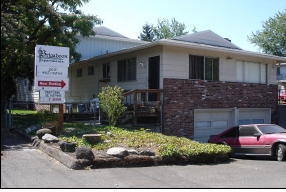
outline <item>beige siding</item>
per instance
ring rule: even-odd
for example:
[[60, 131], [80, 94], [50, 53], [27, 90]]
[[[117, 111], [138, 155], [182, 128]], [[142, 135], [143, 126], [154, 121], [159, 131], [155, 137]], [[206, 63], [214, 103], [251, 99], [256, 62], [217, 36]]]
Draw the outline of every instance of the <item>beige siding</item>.
[[[232, 55], [211, 51], [207, 51], [192, 49], [188, 49], [168, 47], [164, 47], [163, 60], [163, 64], [162, 73], [165, 78], [174, 78], [185, 79], [189, 78], [189, 55], [197, 55], [213, 57], [219, 57], [219, 70], [220, 81], [225, 81], [236, 82], [236, 60], [241, 60], [257, 62], [267, 64], [267, 80], [268, 84], [277, 84], [276, 77], [276, 69], [273, 69], [271, 66], [274, 61], [270, 61], [270, 60], [253, 57], [237, 55]], [[233, 59], [227, 59], [228, 56]]]
[[[160, 56], [160, 88], [163, 89], [163, 78], [168, 78], [189, 79], [189, 55], [199, 55], [219, 58], [219, 73], [220, 81], [232, 82], [236, 82], [236, 60], [250, 61], [268, 64], [267, 67], [268, 84], [276, 84], [276, 70], [271, 67], [273, 61], [246, 56], [237, 55], [233, 54], [231, 55], [224, 53], [225, 54], [213, 51], [206, 51], [194, 49], [180, 48], [176, 48], [168, 46], [159, 46], [155, 47], [123, 54], [91, 62], [83, 62], [82, 64], [70, 66], [70, 91], [66, 93], [66, 99], [83, 100], [90, 100], [95, 96], [97, 98], [103, 87], [108, 85], [113, 86], [117, 85], [125, 90], [140, 89], [144, 89], [148, 88], [148, 58], [155, 56]], [[122, 82], [117, 82], [117, 60], [128, 59], [129, 58], [136, 58], [136, 80], [132, 81]], [[102, 63], [110, 62], [110, 82], [99, 82], [102, 77]], [[87, 76], [87, 68], [90, 64], [95, 66], [95, 74], [92, 76]], [[83, 77], [76, 77], [76, 70], [81, 67], [83, 68]], [[147, 66], [144, 69], [139, 63], [142, 62]], [[231, 59], [227, 59], [227, 57], [231, 57]]]
[[[103, 87], [108, 86], [112, 86], [112, 87], [116, 85], [120, 87], [125, 90], [140, 89], [148, 89], [148, 58], [153, 56], [162, 55], [162, 47], [158, 47], [147, 50], [143, 50], [118, 56], [111, 57], [107, 59], [103, 59], [91, 62], [75, 65], [70, 66], [69, 73], [70, 85], [69, 90], [66, 94], [66, 100], [74, 99], [76, 101], [90, 100], [93, 99], [93, 94], [97, 98], [100, 91], [101, 92]], [[132, 81], [122, 82], [117, 82], [117, 61], [123, 59], [133, 58], [136, 57], [136, 80]], [[103, 78], [102, 70], [102, 63], [110, 62], [110, 82], [99, 82], [99, 80]], [[87, 69], [89, 65], [95, 65], [95, 74], [92, 76], [87, 76]], [[83, 68], [83, 77], [77, 77], [77, 69]], [[146, 64], [146, 67], [144, 68], [138, 63], [143, 62]]]

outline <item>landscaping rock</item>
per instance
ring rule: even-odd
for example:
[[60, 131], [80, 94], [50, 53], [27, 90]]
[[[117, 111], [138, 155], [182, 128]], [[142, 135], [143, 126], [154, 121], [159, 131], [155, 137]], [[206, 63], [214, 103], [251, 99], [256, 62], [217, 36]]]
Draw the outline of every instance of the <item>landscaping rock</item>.
[[75, 152], [76, 144], [77, 143], [74, 143], [66, 141], [59, 141], [58, 143], [62, 151], [67, 152]]
[[128, 151], [129, 154], [139, 155], [139, 152], [138, 151], [134, 149], [131, 149], [129, 150]]
[[55, 136], [47, 133], [43, 136], [42, 137], [42, 141], [43, 139], [45, 143], [54, 142], [54, 143], [59, 141], [59, 139]]
[[53, 132], [49, 129], [43, 128], [44, 129], [40, 129], [36, 132], [36, 136], [37, 135], [39, 139], [43, 139], [42, 138], [46, 133], [50, 134]]
[[94, 155], [91, 149], [85, 146], [80, 146], [75, 150], [76, 156], [76, 158], [79, 159], [85, 159], [92, 160], [94, 159]]
[[149, 150], [144, 150], [139, 153], [140, 155], [149, 156], [155, 156], [155, 153]]
[[39, 129], [35, 126], [33, 125], [29, 127], [25, 130], [26, 133], [30, 133], [31, 131]]
[[56, 127], [54, 126], [50, 126], [46, 127], [43, 128], [47, 129], [50, 129], [51, 130], [53, 135], [57, 134], [56, 133]]
[[126, 149], [122, 148], [111, 148], [107, 150], [107, 154], [110, 155], [120, 157], [124, 157], [129, 155], [128, 151]]
[[34, 125], [38, 130], [42, 128], [44, 128], [39, 124], [35, 124], [37, 125]]

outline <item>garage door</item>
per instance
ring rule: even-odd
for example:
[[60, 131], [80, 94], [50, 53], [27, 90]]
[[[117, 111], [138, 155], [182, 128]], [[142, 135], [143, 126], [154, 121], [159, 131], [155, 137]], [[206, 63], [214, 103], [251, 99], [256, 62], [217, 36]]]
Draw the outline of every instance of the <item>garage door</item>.
[[195, 110], [194, 119], [194, 140], [205, 143], [207, 143], [208, 139], [209, 139], [210, 135], [218, 134], [230, 127], [231, 109], [227, 110], [221, 110], [216, 111], [212, 110]]
[[266, 109], [255, 109], [251, 110], [245, 109], [239, 109], [239, 116], [238, 123], [239, 125], [248, 124], [260, 124], [269, 123], [271, 122], [267, 120], [271, 118], [268, 118], [268, 110]]

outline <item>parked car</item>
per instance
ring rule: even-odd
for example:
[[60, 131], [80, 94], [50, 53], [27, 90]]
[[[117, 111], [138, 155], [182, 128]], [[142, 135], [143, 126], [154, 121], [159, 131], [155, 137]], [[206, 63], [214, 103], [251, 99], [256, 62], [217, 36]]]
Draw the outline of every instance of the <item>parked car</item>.
[[284, 90], [280, 92], [279, 99], [280, 102], [286, 102], [286, 91]]
[[231, 147], [232, 151], [230, 155], [256, 156], [269, 156], [276, 157], [278, 161], [286, 161], [286, 129], [277, 125], [273, 124], [250, 124], [246, 125], [241, 125], [232, 127], [228, 129], [217, 135], [211, 135], [207, 143], [221, 144], [225, 144]]

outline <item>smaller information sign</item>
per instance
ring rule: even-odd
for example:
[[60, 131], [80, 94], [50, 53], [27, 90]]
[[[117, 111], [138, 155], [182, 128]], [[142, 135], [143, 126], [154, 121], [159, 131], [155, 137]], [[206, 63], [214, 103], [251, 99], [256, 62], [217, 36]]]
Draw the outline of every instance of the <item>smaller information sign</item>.
[[43, 104], [63, 104], [65, 99], [65, 91], [57, 90], [40, 90], [40, 103]]

